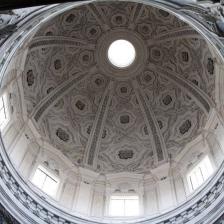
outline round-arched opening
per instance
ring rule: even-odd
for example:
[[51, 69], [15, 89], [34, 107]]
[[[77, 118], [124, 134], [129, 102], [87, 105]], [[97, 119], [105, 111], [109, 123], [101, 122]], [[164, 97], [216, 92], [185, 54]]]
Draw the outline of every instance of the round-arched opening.
[[125, 68], [129, 66], [134, 62], [136, 55], [135, 49], [131, 42], [124, 40], [120, 39], [122, 40], [116, 40], [113, 42], [111, 44], [108, 49], [108, 58], [111, 64], [119, 68]]

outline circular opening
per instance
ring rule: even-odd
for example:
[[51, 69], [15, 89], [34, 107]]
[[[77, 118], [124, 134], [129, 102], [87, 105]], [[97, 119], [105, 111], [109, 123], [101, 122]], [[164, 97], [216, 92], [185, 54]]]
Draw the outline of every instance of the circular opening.
[[115, 66], [120, 68], [124, 68], [130, 66], [133, 62], [135, 59], [136, 54], [134, 46], [133, 46], [129, 41], [125, 40], [120, 39], [122, 40], [117, 40], [111, 43], [108, 50], [108, 57], [110, 62]]

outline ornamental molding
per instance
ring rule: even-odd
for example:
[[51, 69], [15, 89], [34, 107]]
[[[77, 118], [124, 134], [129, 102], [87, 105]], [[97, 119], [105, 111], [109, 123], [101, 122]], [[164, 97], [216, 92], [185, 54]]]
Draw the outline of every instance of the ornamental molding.
[[156, 122], [156, 119], [154, 114], [150, 107], [149, 102], [147, 103], [146, 104], [147, 100], [145, 94], [142, 92], [139, 86], [137, 81], [133, 81], [133, 84], [136, 94], [138, 100], [143, 113], [145, 116], [147, 127], [150, 131], [151, 128], [151, 132], [153, 136], [152, 139], [153, 143], [154, 141], [154, 146], [153, 150], [156, 157], [156, 164], [159, 163], [163, 162], [167, 160], [167, 152], [166, 148], [164, 140], [163, 142], [162, 134], [159, 127], [158, 122]]
[[92, 50], [94, 49], [94, 45], [87, 42], [87, 41], [75, 38], [72, 38], [60, 36], [42, 36], [38, 37], [35, 37], [31, 42], [29, 45], [29, 49], [30, 51], [35, 50], [38, 48], [49, 47], [61, 45], [71, 47], [75, 47], [81, 49], [88, 49]]
[[197, 103], [202, 107], [200, 108], [208, 114], [209, 113], [211, 108], [215, 107], [214, 103], [213, 103], [209, 97], [196, 86], [193, 86], [189, 81], [185, 80], [177, 75], [175, 71], [170, 71], [164, 68], [157, 66], [152, 65], [150, 64], [149, 68], [155, 67], [154, 68], [155, 71], [160, 71], [160, 74], [167, 78], [173, 82], [180, 87], [180, 88], [185, 90], [187, 94], [188, 94], [194, 98]]
[[[169, 35], [171, 30], [187, 32], [196, 31], [176, 17], [164, 11], [146, 5], [142, 6], [133, 2], [122, 2], [118, 4], [105, 2], [93, 2], [73, 9], [44, 24], [34, 35], [30, 43], [22, 79], [24, 97], [23, 101], [26, 106], [28, 115], [32, 117], [38, 132], [42, 138], [66, 155], [74, 165], [85, 167], [84, 156], [89, 153], [90, 144], [96, 144], [91, 139], [91, 131], [94, 127], [96, 115], [106, 87], [110, 81], [114, 81], [114, 88], [108, 112], [105, 119], [105, 124], [101, 135], [101, 129], [97, 129], [96, 136], [102, 136], [99, 146], [98, 167], [98, 172], [118, 172], [122, 170], [136, 172], [147, 172], [154, 166], [153, 161], [157, 157], [155, 147], [155, 141], [150, 141], [150, 137], [153, 133], [143, 114], [149, 114], [143, 111], [148, 107], [140, 108], [136, 94], [131, 84], [133, 79], [139, 79], [138, 84], [145, 96], [141, 101], [149, 101], [150, 108], [154, 115], [151, 123], [157, 128], [156, 142], [161, 142], [158, 146], [158, 152], [171, 155], [173, 159], [183, 148], [187, 142], [191, 141], [205, 125], [209, 109], [206, 99], [214, 100], [215, 77], [214, 62], [210, 51], [205, 40], [188, 36], [182, 39], [174, 38], [171, 42]], [[132, 65], [124, 69], [119, 69], [108, 61], [107, 50], [111, 43], [118, 39], [128, 39], [136, 49], [137, 56]], [[178, 76], [175, 85], [173, 80], [147, 66], [148, 61], [165, 70], [175, 71], [175, 75], [168, 75], [172, 77]], [[54, 39], [70, 40], [73, 36], [75, 42], [83, 40], [82, 45], [74, 44], [74, 46], [58, 43], [57, 48], [54, 44]], [[83, 70], [92, 70], [92, 74], [72, 85], [74, 75], [80, 76]], [[153, 42], [156, 37], [162, 36], [163, 41], [151, 46], [144, 45], [151, 37]], [[200, 93], [194, 92], [198, 100], [194, 100], [187, 92], [197, 89]], [[130, 151], [126, 146], [131, 142], [135, 143]], [[209, 96], [203, 98], [201, 92], [205, 92]], [[41, 47], [40, 43], [42, 39], [46, 40]], [[86, 49], [82, 48], [86, 41]], [[110, 30], [105, 29], [105, 23]], [[133, 29], [136, 19], [138, 22]], [[48, 40], [50, 45], [45, 45]], [[34, 47], [38, 42], [38, 48]], [[164, 43], [166, 37], [169, 39]]]
[[189, 37], [202, 39], [201, 35], [197, 34], [199, 33], [195, 31], [188, 27], [182, 27], [174, 30], [165, 32], [162, 34], [158, 35], [154, 37], [148, 41], [147, 42], [148, 45], [158, 44], [159, 43], [163, 43], [165, 41], [177, 39], [180, 39], [184, 37]]
[[65, 95], [72, 89], [73, 89], [75, 85], [76, 85], [81, 81], [87, 77], [85, 76], [87, 76], [93, 72], [90, 71], [86, 71], [88, 72], [82, 72], [74, 77], [66, 81], [60, 85], [55, 89], [38, 104], [35, 109], [32, 117], [33, 117], [36, 122], [38, 122], [46, 111], [47, 110], [48, 110]]
[[90, 137], [87, 144], [86, 149], [85, 161], [86, 165], [91, 167], [92, 166], [96, 168], [96, 162], [98, 155], [99, 148], [100, 142], [102, 138], [103, 127], [104, 127], [106, 116], [108, 112], [108, 108], [111, 101], [112, 93], [111, 93], [113, 85], [113, 82], [110, 82], [103, 95], [101, 101], [100, 105], [97, 112], [95, 120], [93, 126], [91, 130]]

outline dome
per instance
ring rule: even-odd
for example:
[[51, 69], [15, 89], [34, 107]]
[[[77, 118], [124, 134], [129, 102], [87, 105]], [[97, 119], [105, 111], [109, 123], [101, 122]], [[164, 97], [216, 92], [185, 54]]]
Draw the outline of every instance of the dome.
[[[206, 41], [194, 30], [188, 25], [168, 12], [150, 6], [132, 2], [117, 2], [103, 1], [80, 6], [67, 11], [45, 23], [37, 32], [30, 43], [23, 75], [23, 93], [28, 114], [42, 139], [57, 149], [75, 165], [85, 167], [101, 173], [114, 173], [124, 171], [142, 173], [148, 172], [160, 164], [176, 157], [186, 145], [197, 137], [205, 126], [210, 110], [214, 104], [214, 93], [215, 81], [213, 59]], [[109, 48], [116, 40], [125, 40], [133, 45], [136, 55], [133, 63], [125, 67], [118, 67], [113, 65], [108, 58]]]
[[224, 142], [224, 81], [223, 77], [224, 49], [220, 4], [183, 2], [158, 0], [143, 1], [107, 0], [103, 1], [74, 2], [4, 11], [0, 25], [0, 49], [2, 56], [0, 63], [1, 90], [0, 95], [0, 219], [1, 223], [1, 206], [21, 223], [88, 224], [98, 223], [111, 224], [127, 223], [162, 224], [200, 223], [213, 224], [223, 212]]

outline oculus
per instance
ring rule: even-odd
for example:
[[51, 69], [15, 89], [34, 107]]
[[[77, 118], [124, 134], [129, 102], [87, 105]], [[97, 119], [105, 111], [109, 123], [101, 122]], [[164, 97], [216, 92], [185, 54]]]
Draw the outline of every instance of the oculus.
[[130, 42], [126, 40], [120, 39], [121, 40], [117, 40], [111, 43], [108, 50], [108, 58], [111, 64], [119, 68], [125, 68], [131, 65], [134, 61], [136, 56], [136, 52], [134, 47], [131, 42]]

